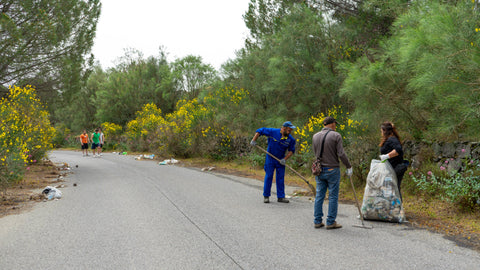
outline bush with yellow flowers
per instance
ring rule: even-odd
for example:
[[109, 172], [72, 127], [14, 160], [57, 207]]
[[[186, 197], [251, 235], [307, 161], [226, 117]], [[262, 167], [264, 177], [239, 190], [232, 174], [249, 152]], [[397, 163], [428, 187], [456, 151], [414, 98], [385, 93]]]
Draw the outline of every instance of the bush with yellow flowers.
[[156, 132], [157, 128], [165, 123], [165, 119], [162, 117], [162, 113], [160, 108], [158, 108], [154, 103], [144, 104], [141, 111], [136, 112], [136, 118], [133, 120], [127, 123], [126, 131], [125, 136], [126, 134], [127, 143], [129, 147], [132, 151], [146, 151], [150, 150], [151, 146], [157, 135]]
[[209, 126], [213, 119], [212, 111], [196, 100], [181, 100], [177, 102], [176, 109], [173, 113], [166, 115], [164, 124], [159, 127], [158, 132], [162, 141], [163, 150], [167, 153], [185, 157], [204, 153], [204, 149], [200, 146], [203, 146], [202, 129]]
[[104, 146], [102, 146], [106, 149], [112, 149], [114, 150], [118, 148], [119, 143], [121, 143], [122, 139], [122, 134], [123, 130], [121, 126], [117, 124], [108, 122], [105, 122], [101, 124], [103, 135], [104, 133]]
[[240, 132], [233, 132], [235, 131], [242, 130], [251, 123], [252, 116], [246, 108], [250, 105], [248, 100], [249, 92], [242, 88], [228, 87], [219, 88], [209, 93], [203, 100], [206, 107], [213, 112], [214, 121], [211, 121], [210, 124], [202, 129], [202, 134], [212, 146], [208, 148], [210, 156], [216, 159], [227, 160], [233, 159], [250, 151], [249, 142], [247, 138], [241, 136]]
[[172, 155], [184, 157], [208, 155], [218, 159], [231, 159], [236, 153], [237, 145], [249, 145], [245, 142], [239, 143], [232, 131], [233, 124], [239, 121], [231, 121], [232, 117], [238, 120], [239, 116], [232, 115], [224, 119], [225, 111], [232, 113], [242, 111], [237, 108], [243, 106], [241, 102], [248, 93], [242, 89], [225, 88], [210, 93], [202, 100], [181, 100], [177, 102], [175, 111], [162, 117], [162, 112], [153, 104], [146, 104], [137, 114], [137, 118], [127, 123], [126, 134], [127, 142], [131, 150], [142, 151], [152, 151], [160, 155]]
[[246, 90], [242, 88], [230, 87], [215, 89], [202, 99], [204, 104], [214, 112], [215, 122], [219, 124], [219, 126], [228, 127], [233, 130], [238, 129], [242, 129], [250, 124], [252, 120], [252, 116], [250, 110], [246, 109], [250, 104], [248, 97], [250, 93]]
[[43, 107], [36, 95], [34, 87], [28, 86], [22, 88], [15, 86], [10, 87], [8, 96], [0, 101], [0, 182], [4, 189], [11, 182], [22, 178], [27, 164], [36, 162], [43, 157], [49, 149], [53, 148], [52, 141], [55, 135], [55, 129], [51, 126], [48, 113]]
[[199, 146], [203, 147], [197, 151], [209, 156], [217, 160], [230, 160], [235, 157], [236, 149], [235, 145], [236, 139], [235, 133], [227, 127], [223, 126], [219, 127], [218, 123], [210, 123], [210, 125], [206, 127], [201, 129], [202, 137], [199, 141]]
[[[351, 119], [349, 112], [344, 112], [341, 106], [335, 106], [329, 109], [328, 109], [326, 114], [322, 113], [311, 116], [303, 127], [299, 127], [295, 129], [293, 135], [297, 139], [296, 154], [294, 157], [297, 163], [310, 165], [312, 160], [315, 158], [312, 146], [312, 138], [314, 134], [320, 131], [324, 128], [323, 121], [325, 117], [330, 116], [334, 117], [339, 124], [337, 125], [336, 130], [338, 132], [342, 135], [344, 148], [353, 166], [356, 167], [360, 164], [354, 164], [358, 159], [353, 157], [352, 153], [358, 153], [363, 151], [359, 151], [358, 145], [362, 140], [362, 136], [366, 129], [366, 127], [362, 122]], [[354, 170], [355, 173], [358, 170]]]
[[310, 117], [305, 125], [294, 130], [294, 134], [297, 139], [297, 154], [304, 154], [314, 156], [312, 146], [312, 138], [314, 134], [320, 131], [324, 128], [323, 121], [325, 117], [330, 116], [335, 118], [339, 124], [337, 125], [336, 130], [338, 132], [342, 135], [344, 147], [350, 145], [355, 137], [363, 133], [365, 129], [361, 122], [351, 119], [348, 112], [344, 112], [341, 106], [335, 106], [332, 108], [328, 109], [327, 114], [321, 113]]

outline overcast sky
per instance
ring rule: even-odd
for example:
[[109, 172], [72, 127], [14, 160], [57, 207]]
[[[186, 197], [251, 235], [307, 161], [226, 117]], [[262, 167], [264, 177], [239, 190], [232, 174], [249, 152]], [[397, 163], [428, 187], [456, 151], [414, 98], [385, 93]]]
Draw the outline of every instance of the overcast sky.
[[217, 69], [230, 58], [235, 58], [235, 51], [244, 47], [244, 41], [247, 36], [248, 32], [242, 17], [248, 8], [249, 0], [138, 0], [134, 1], [128, 0], [101, 0], [102, 9], [97, 29], [93, 53], [104, 69], [115, 66], [114, 60], [124, 55], [124, 49], [133, 48], [142, 52], [145, 58], [149, 56], [158, 56], [159, 47], [164, 46], [170, 61], [189, 55], [201, 56], [204, 63], [210, 64]]

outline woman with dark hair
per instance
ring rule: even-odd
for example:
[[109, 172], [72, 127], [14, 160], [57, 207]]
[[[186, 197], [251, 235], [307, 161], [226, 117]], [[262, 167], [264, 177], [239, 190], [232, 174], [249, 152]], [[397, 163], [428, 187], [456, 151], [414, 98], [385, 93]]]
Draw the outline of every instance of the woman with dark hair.
[[381, 128], [382, 138], [380, 144], [379, 143], [381, 156], [380, 157], [381, 161], [388, 160], [391, 165], [395, 171], [397, 179], [397, 183], [400, 194], [400, 198], [402, 199], [401, 192], [401, 184], [404, 174], [407, 169], [408, 165], [408, 161], [404, 161], [403, 156], [403, 150], [399, 135], [393, 123], [387, 121], [381, 124]]

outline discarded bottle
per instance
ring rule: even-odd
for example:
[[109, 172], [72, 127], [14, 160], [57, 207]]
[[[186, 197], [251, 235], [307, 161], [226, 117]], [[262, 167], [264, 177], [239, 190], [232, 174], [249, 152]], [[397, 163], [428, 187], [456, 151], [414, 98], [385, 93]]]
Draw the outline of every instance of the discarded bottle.
[[392, 178], [390, 176], [386, 176], [384, 182], [384, 187], [383, 194], [385, 198], [388, 198], [393, 196], [393, 185]]

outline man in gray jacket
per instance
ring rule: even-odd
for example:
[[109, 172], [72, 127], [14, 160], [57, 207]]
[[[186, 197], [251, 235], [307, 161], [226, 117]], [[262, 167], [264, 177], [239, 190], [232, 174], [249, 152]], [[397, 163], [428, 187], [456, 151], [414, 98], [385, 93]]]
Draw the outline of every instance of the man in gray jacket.
[[327, 189], [329, 190], [329, 202], [327, 219], [326, 220], [326, 229], [337, 229], [342, 227], [336, 220], [338, 205], [338, 199], [340, 179], [340, 167], [339, 158], [347, 168], [346, 172], [349, 177], [353, 172], [350, 162], [344, 151], [342, 137], [336, 130], [337, 121], [332, 117], [328, 116], [323, 120], [324, 128], [320, 131], [313, 135], [312, 143], [314, 152], [316, 157], [321, 159], [321, 164], [322, 170], [321, 174], [315, 177], [316, 181], [316, 195], [314, 207], [314, 228], [320, 228], [325, 226], [322, 220], [324, 215], [323, 210], [323, 204]]

